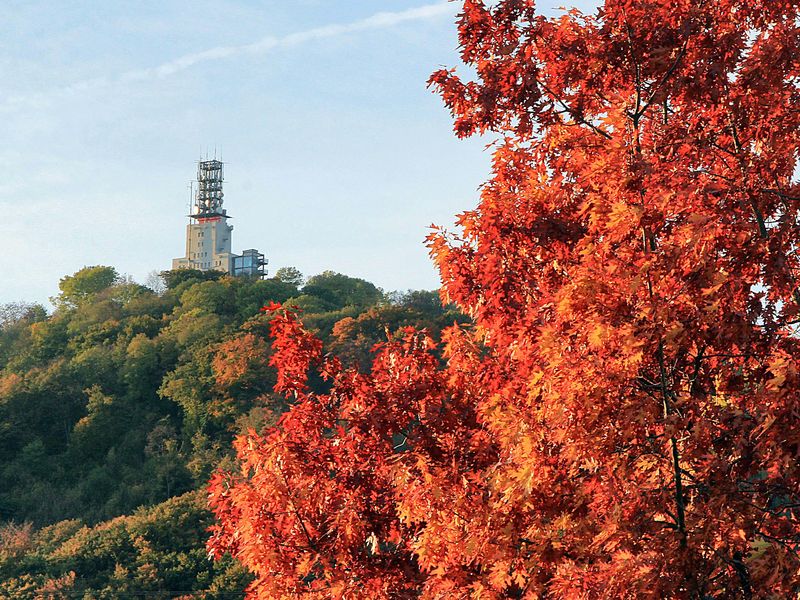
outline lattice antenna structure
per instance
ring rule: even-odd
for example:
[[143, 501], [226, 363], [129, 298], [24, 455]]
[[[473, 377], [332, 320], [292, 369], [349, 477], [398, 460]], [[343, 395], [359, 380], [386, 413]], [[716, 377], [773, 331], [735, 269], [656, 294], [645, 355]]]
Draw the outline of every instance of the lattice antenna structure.
[[197, 177], [198, 185], [195, 198], [196, 213], [191, 216], [198, 217], [202, 217], [220, 215], [220, 216], [225, 214], [222, 208], [224, 195], [222, 190], [224, 178], [223, 165], [221, 161], [215, 159], [202, 161], [198, 163]]

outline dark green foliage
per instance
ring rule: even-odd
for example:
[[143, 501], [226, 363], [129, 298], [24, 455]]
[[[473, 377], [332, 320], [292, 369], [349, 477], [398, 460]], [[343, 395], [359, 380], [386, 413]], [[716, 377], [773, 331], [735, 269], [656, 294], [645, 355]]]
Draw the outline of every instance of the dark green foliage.
[[290, 284], [296, 287], [301, 287], [304, 281], [304, 276], [296, 267], [281, 267], [275, 272], [274, 279]]
[[[179, 496], [204, 487], [212, 470], [230, 461], [231, 440], [241, 430], [273, 424], [285, 408], [284, 400], [272, 394], [274, 375], [269, 364], [269, 316], [259, 310], [270, 301], [300, 305], [308, 326], [320, 333], [326, 345], [348, 360], [363, 361], [372, 345], [404, 325], [426, 327], [435, 333], [458, 316], [442, 307], [435, 292], [411, 292], [387, 297], [370, 282], [331, 272], [311, 277], [301, 290], [302, 274], [290, 269], [271, 279], [233, 278], [214, 272], [170, 271], [161, 274], [167, 288], [161, 293], [120, 278], [112, 267], [89, 267], [62, 279], [56, 311], [49, 317], [41, 306], [17, 303], [0, 307], [0, 597], [41, 598], [44, 589], [80, 591], [83, 598], [117, 598], [127, 590], [239, 590], [247, 577], [229, 565], [213, 567], [206, 559], [203, 546], [207, 516], [197, 495]], [[27, 533], [11, 523], [31, 523]]]
[[[252, 408], [254, 396], [245, 407], [226, 397], [226, 390], [215, 387], [210, 364], [220, 344], [233, 335], [244, 322], [258, 314], [264, 302], [284, 300], [297, 289], [282, 282], [195, 276], [184, 280], [161, 296], [142, 286], [120, 279], [111, 267], [91, 267], [62, 279], [62, 300], [53, 316], [45, 319], [35, 307], [9, 306], [0, 331], [0, 516], [44, 524], [66, 518], [78, 518], [90, 522], [106, 519], [188, 490], [197, 483], [187, 465], [194, 461], [192, 439], [200, 431], [230, 443], [238, 415]], [[152, 443], [166, 423], [174, 434], [172, 444]], [[225, 456], [220, 449], [213, 458], [205, 448], [203, 463], [217, 462]], [[180, 277], [165, 277], [174, 284]]]
[[[63, 521], [34, 532], [30, 525], [8, 523], [0, 526], [0, 597], [18, 599], [56, 597], [109, 599], [127, 597], [172, 598], [183, 595], [207, 598], [240, 598], [251, 577], [233, 560], [209, 561], [204, 548], [207, 527], [212, 523], [201, 492], [192, 492], [150, 508], [88, 528], [76, 520]], [[47, 596], [46, 591], [59, 591], [62, 595]]]
[[326, 271], [321, 274], [310, 277], [303, 289], [303, 295], [316, 297], [322, 301], [328, 310], [335, 310], [347, 307], [353, 307], [363, 309], [381, 302], [384, 298], [383, 292], [373, 284], [362, 279], [355, 278], [331, 271]]
[[256, 313], [266, 304], [270, 301], [282, 303], [297, 293], [297, 284], [277, 279], [268, 279], [264, 280], [239, 280], [245, 282], [236, 289], [236, 303], [240, 317], [245, 318]]
[[163, 280], [168, 290], [174, 289], [184, 282], [196, 282], [213, 280], [217, 280], [223, 277], [224, 273], [212, 270], [206, 271], [202, 271], [194, 269], [180, 269], [176, 270], [163, 271], [159, 274]]

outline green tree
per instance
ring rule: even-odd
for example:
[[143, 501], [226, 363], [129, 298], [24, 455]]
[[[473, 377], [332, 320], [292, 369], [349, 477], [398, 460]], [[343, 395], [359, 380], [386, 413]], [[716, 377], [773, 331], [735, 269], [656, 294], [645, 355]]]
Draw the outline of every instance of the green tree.
[[168, 291], [174, 289], [183, 283], [188, 281], [201, 282], [199, 281], [219, 280], [224, 274], [223, 272], [214, 270], [204, 271], [193, 269], [177, 269], [173, 270], [167, 270], [159, 273]]
[[373, 284], [362, 279], [351, 277], [331, 271], [326, 271], [320, 274], [310, 277], [303, 289], [303, 294], [318, 297], [326, 303], [330, 311], [350, 306], [364, 308], [380, 303], [384, 298], [383, 292]]
[[142, 334], [137, 334], [127, 346], [125, 360], [121, 375], [128, 388], [128, 393], [133, 397], [145, 399], [153, 395], [153, 391], [157, 389], [160, 384], [162, 373], [160, 369], [159, 350], [158, 343]]
[[281, 267], [275, 272], [274, 279], [293, 285], [298, 288], [303, 285], [304, 279], [304, 275], [295, 267], [288, 266], [286, 267]]
[[109, 288], [119, 280], [119, 275], [114, 267], [102, 266], [89, 266], [82, 269], [70, 276], [63, 277], [59, 283], [60, 295], [54, 299], [54, 304], [61, 305], [74, 306], [94, 296], [98, 293]]
[[256, 280], [245, 278], [233, 280], [238, 283], [236, 290], [236, 303], [238, 315], [241, 319], [246, 319], [259, 312], [262, 307], [272, 302], [282, 303], [291, 297], [297, 294], [297, 285], [277, 279]]
[[206, 281], [194, 284], [181, 295], [181, 303], [186, 309], [199, 308], [208, 313], [231, 316], [235, 313], [236, 305], [233, 286], [229, 278], [216, 281]]

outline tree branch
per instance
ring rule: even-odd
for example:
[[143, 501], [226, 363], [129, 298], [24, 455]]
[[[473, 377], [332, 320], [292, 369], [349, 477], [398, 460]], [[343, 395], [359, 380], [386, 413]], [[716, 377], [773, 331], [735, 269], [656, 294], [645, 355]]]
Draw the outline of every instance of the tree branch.
[[[680, 463], [680, 457], [675, 437], [670, 438], [672, 458], [673, 476], [675, 487], [675, 500], [677, 516], [677, 528], [681, 536], [681, 547], [686, 547], [687, 539], [685, 520], [685, 506], [683, 494], [683, 484]], [[659, 366], [660, 376], [660, 384], [662, 396], [664, 415], [666, 419], [672, 412], [670, 397], [670, 393], [667, 386], [663, 344], [663, 340], [660, 340], [657, 352], [657, 358]]]
[[612, 139], [611, 135], [606, 132], [585, 119], [582, 115], [573, 109], [562, 100], [543, 82], [539, 80], [539, 84], [551, 97], [553, 102], [560, 104], [564, 109], [576, 123], [588, 126], [590, 128], [595, 132], [609, 140]]

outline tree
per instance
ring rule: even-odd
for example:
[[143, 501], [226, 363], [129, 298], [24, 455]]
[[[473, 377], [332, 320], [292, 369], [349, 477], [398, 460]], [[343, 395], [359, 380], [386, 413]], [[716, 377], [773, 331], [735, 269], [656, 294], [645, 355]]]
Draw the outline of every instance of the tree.
[[164, 276], [159, 272], [153, 269], [148, 275], [145, 281], [145, 285], [154, 293], [159, 296], [163, 295], [167, 288]]
[[260, 308], [271, 301], [282, 302], [297, 294], [297, 287], [293, 284], [277, 279], [255, 280], [248, 278], [238, 278], [234, 280], [238, 285], [236, 291], [236, 303], [239, 315], [245, 319], [259, 313]]
[[235, 393], [237, 397], [247, 397], [247, 392], [262, 392], [269, 391], [261, 389], [268, 377], [268, 348], [265, 340], [252, 332], [248, 332], [233, 338], [219, 345], [213, 357], [212, 366], [216, 382], [218, 386]]
[[119, 275], [114, 267], [100, 266], [92, 266], [81, 269], [71, 276], [64, 276], [59, 283], [60, 295], [53, 301], [57, 304], [61, 305], [74, 306], [109, 288], [119, 280]]
[[44, 320], [47, 316], [46, 309], [41, 305], [36, 303], [18, 302], [11, 302], [0, 305], [0, 330], [8, 328], [20, 322], [34, 322]]
[[[342, 367], [337, 359], [321, 357], [322, 343], [304, 329], [294, 313], [282, 310], [275, 313], [272, 324], [274, 363], [278, 370], [276, 390], [295, 400], [295, 406], [281, 419], [280, 427], [261, 435], [252, 430], [235, 442], [243, 473], [252, 472], [252, 478], [218, 472], [211, 483], [211, 503], [221, 522], [215, 529], [210, 549], [217, 557], [231, 551], [257, 576], [254, 592], [265, 598], [283, 598], [304, 594], [310, 597], [407, 597], [420, 587], [425, 579], [410, 542], [414, 528], [408, 528], [396, 506], [398, 468], [396, 448], [403, 448], [411, 436], [423, 451], [430, 452], [439, 445], [434, 432], [455, 441], [458, 431], [475, 427], [474, 413], [453, 386], [453, 395], [445, 400], [448, 383], [444, 373], [435, 370], [438, 359], [431, 354], [432, 340], [408, 331], [405, 340], [390, 343], [376, 360], [373, 377]], [[308, 374], [312, 369], [334, 386], [334, 393], [319, 396], [310, 393]], [[414, 463], [420, 455], [409, 452], [402, 466]]]
[[372, 350], [375, 345], [392, 337], [403, 338], [408, 327], [423, 331], [435, 340], [440, 339], [442, 329], [452, 326], [456, 322], [463, 322], [469, 320], [455, 311], [448, 311], [443, 308], [436, 292], [416, 291], [405, 294], [396, 294], [394, 303], [372, 307], [353, 317], [348, 316], [335, 323], [330, 336], [324, 343], [345, 365], [359, 364], [368, 369], [372, 361]]
[[214, 565], [208, 563], [202, 544], [210, 517], [200, 493], [191, 492], [151, 507], [142, 507], [133, 514], [87, 527], [77, 520], [63, 521], [33, 532], [29, 523], [0, 525], [0, 598], [53, 600], [81, 598], [205, 598], [212, 600], [239, 597], [250, 577], [230, 559]]
[[[210, 499], [219, 521], [209, 548], [231, 551], [256, 574], [251, 597], [267, 598], [306, 593], [311, 597], [420, 595], [424, 597], [682, 598], [793, 597], [800, 587], [800, 425], [797, 339], [800, 189], [795, 177], [800, 126], [798, 2], [712, 0], [699, 8], [692, 2], [607, 0], [594, 17], [573, 10], [553, 20], [535, 14], [532, 0], [464, 0], [458, 26], [462, 57], [477, 77], [465, 82], [452, 70], [437, 71], [430, 80], [454, 115], [456, 135], [497, 134], [491, 180], [483, 187], [480, 207], [460, 215], [458, 236], [440, 230], [429, 239], [447, 297], [475, 319], [475, 327], [452, 330], [446, 337], [446, 368], [425, 359], [424, 341], [410, 333], [404, 345], [389, 344], [378, 354], [368, 375], [341, 369], [289, 315], [273, 320], [279, 389], [296, 400], [275, 431], [243, 436], [236, 446], [243, 470], [213, 479]], [[329, 379], [330, 393], [310, 395], [304, 379], [312, 366]]]
[[204, 271], [196, 269], [176, 269], [159, 272], [159, 276], [168, 290], [171, 290], [186, 282], [216, 281], [225, 275], [222, 271], [208, 270]]
[[294, 286], [298, 288], [302, 286], [305, 279], [302, 273], [297, 268], [289, 266], [290, 267], [280, 267], [275, 273], [274, 278], [280, 281]]
[[326, 271], [320, 274], [310, 277], [303, 288], [303, 294], [316, 297], [327, 303], [330, 310], [335, 310], [350, 306], [362, 309], [376, 304], [383, 299], [382, 291], [373, 284], [362, 279], [351, 277], [331, 271]]

